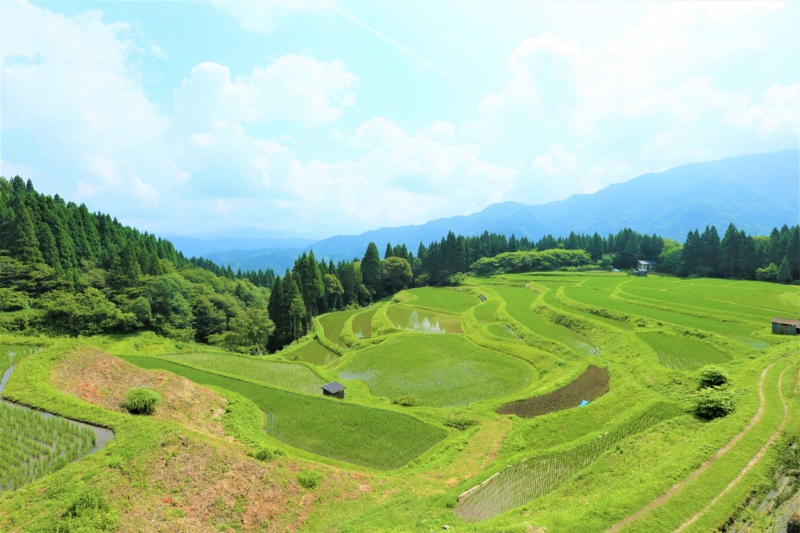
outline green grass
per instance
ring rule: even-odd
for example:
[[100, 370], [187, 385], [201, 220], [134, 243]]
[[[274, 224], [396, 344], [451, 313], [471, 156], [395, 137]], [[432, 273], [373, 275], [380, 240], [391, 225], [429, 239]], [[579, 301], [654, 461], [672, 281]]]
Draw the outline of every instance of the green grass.
[[658, 332], [641, 332], [637, 335], [651, 347], [658, 357], [658, 361], [663, 365], [669, 368], [681, 370], [690, 370], [699, 368], [706, 365], [714, 365], [726, 363], [732, 359], [728, 355], [707, 345], [699, 340]]
[[534, 291], [522, 288], [510, 287], [495, 287], [495, 289], [507, 303], [507, 312], [515, 319], [520, 322], [534, 333], [565, 345], [579, 353], [591, 353], [595, 348], [587, 338], [563, 326], [553, 323], [531, 310], [531, 306], [537, 295]]
[[124, 356], [125, 360], [143, 368], [167, 370], [202, 385], [214, 386], [232, 391], [250, 400], [266, 412], [267, 433], [281, 441], [301, 449], [329, 458], [378, 469], [391, 469], [399, 467], [418, 456], [445, 437], [444, 431], [412, 417], [391, 411], [359, 406], [332, 399], [305, 396], [199, 370], [161, 359], [143, 356]]
[[0, 493], [18, 489], [23, 485], [63, 467], [89, 452], [95, 443], [95, 434], [89, 429], [70, 422], [62, 418], [44, 416], [40, 413], [5, 403], [0, 403], [0, 473]]
[[769, 311], [767, 314], [785, 313], [795, 317], [798, 313], [798, 308], [791, 306], [780, 299], [780, 294], [784, 293], [797, 294], [797, 289], [771, 284], [752, 285], [760, 287], [758, 289], [745, 286], [737, 286], [734, 291], [728, 286], [710, 285], [702, 283], [687, 283], [670, 290], [686, 294], [743, 305], [749, 307]]
[[491, 324], [486, 328], [491, 334], [499, 338], [504, 339], [517, 341], [521, 340], [516, 334], [507, 327], [501, 324]]
[[373, 395], [390, 398], [409, 394], [417, 397], [422, 404], [437, 407], [460, 406], [508, 395], [528, 385], [532, 377], [531, 369], [527, 364], [515, 358], [482, 348], [457, 335], [398, 335], [377, 346], [355, 354], [339, 374], [344, 379], [359, 379], [365, 383]]
[[352, 331], [356, 336], [364, 339], [368, 339], [372, 337], [371, 321], [378, 309], [372, 309], [358, 314], [353, 318], [352, 325]]
[[637, 287], [626, 284], [621, 288], [625, 297], [635, 300], [642, 300], [645, 304], [649, 303], [661, 306], [668, 305], [678, 310], [690, 313], [699, 313], [707, 315], [712, 315], [723, 318], [731, 318], [744, 321], [761, 322], [768, 320], [774, 315], [774, 311], [766, 310], [719, 300], [684, 294], [668, 290]]
[[296, 348], [285, 349], [281, 353], [285, 358], [294, 361], [302, 361], [321, 366], [326, 365], [337, 360], [339, 356], [327, 349], [315, 340]]
[[241, 377], [267, 385], [312, 394], [321, 394], [321, 386], [328, 382], [303, 364], [265, 360], [249, 356], [215, 353], [187, 353], [167, 356], [166, 358], [175, 362], [187, 364], [217, 373], [220, 372], [231, 375]]
[[391, 305], [387, 310], [387, 316], [397, 329], [400, 329], [422, 333], [450, 333], [458, 334], [462, 333], [460, 320], [455, 316], [419, 308], [402, 305]]
[[330, 341], [344, 348], [348, 347], [346, 343], [340, 339], [341, 332], [348, 318], [354, 314], [359, 312], [361, 310], [348, 310], [323, 315], [319, 317], [320, 323], [322, 324], [324, 336]]
[[408, 303], [412, 304], [456, 313], [463, 312], [480, 303], [478, 298], [466, 292], [462, 292], [456, 289], [445, 288], [424, 287], [406, 291], [416, 297]]
[[526, 460], [509, 466], [490, 479], [460, 497], [459, 504], [456, 508], [456, 515], [470, 522], [485, 520], [552, 492], [565, 483], [574, 475], [596, 461], [599, 457], [625, 439], [645, 431], [651, 427], [681, 414], [680, 410], [673, 404], [660, 403], [655, 405], [632, 419], [609, 431], [570, 449], [554, 453], [537, 455]]
[[495, 314], [499, 303], [496, 301], [489, 300], [473, 308], [473, 314], [479, 324], [489, 324], [497, 321]]
[[[564, 287], [564, 295], [580, 303], [626, 314], [633, 318], [640, 317], [671, 324], [692, 330], [697, 329], [715, 333], [752, 348], [764, 348], [767, 343], [751, 335], [757, 328], [755, 325], [749, 326], [740, 323], [723, 321], [680, 313], [679, 310], [667, 310], [619, 300], [610, 297], [610, 291], [588, 289], [581, 287]], [[662, 305], [667, 308], [669, 304]], [[765, 323], [765, 327], [770, 324]]]

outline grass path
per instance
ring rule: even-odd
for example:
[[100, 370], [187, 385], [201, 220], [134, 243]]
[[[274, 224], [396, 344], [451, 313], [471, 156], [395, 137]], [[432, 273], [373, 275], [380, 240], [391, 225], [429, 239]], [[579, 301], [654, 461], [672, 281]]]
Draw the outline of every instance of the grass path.
[[[673, 533], [679, 533], [696, 521], [711, 508], [728, 492], [739, 483], [746, 474], [751, 469], [761, 460], [768, 450], [784, 429], [789, 418], [789, 410], [787, 402], [782, 389], [783, 378], [787, 370], [794, 365], [789, 365], [781, 372], [778, 382], [778, 390], [784, 409], [783, 417], [778, 427], [765, 444], [740, 472], [726, 487], [723, 491], [714, 498], [701, 510], [679, 526]], [[763, 391], [762, 393], [762, 406], [763, 404]]]
[[688, 476], [671, 487], [668, 491], [628, 517], [606, 529], [605, 533], [615, 533], [638, 519], [643, 515], [661, 506], [691, 481], [702, 474], [715, 462], [719, 459], [751, 431], [754, 426], [760, 421], [763, 415], [766, 400], [763, 388], [765, 378], [771, 368], [778, 362], [774, 362], [765, 368], [761, 373], [758, 386], [760, 402], [758, 410], [745, 428], [731, 439], [728, 443]]

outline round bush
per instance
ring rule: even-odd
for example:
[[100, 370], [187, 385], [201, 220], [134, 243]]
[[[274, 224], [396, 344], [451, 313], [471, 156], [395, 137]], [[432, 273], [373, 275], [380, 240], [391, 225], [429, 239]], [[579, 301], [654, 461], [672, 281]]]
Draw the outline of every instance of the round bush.
[[709, 419], [713, 419], [725, 416], [734, 411], [733, 395], [729, 390], [711, 387], [701, 389], [693, 394], [693, 411], [698, 417]]
[[264, 461], [264, 462], [272, 460], [273, 456], [273, 452], [267, 448], [263, 448], [254, 453], [253, 456], [254, 458], [260, 461]]
[[148, 415], [153, 413], [157, 404], [161, 401], [161, 396], [156, 392], [147, 388], [138, 387], [130, 389], [126, 392], [123, 407], [132, 414], [141, 414]]
[[419, 405], [419, 400], [416, 396], [412, 395], [402, 395], [404, 396], [399, 396], [393, 399], [391, 403], [403, 406], [415, 406]]
[[705, 366], [699, 373], [699, 388], [718, 387], [728, 383], [729, 379], [727, 373], [722, 368], [715, 366]]
[[316, 488], [321, 478], [320, 474], [314, 471], [305, 471], [298, 476], [297, 480], [300, 485], [309, 490]]

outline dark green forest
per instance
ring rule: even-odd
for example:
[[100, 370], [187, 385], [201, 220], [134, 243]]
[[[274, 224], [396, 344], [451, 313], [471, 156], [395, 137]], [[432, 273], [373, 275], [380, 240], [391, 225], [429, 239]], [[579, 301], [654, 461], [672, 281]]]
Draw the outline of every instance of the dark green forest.
[[683, 245], [656, 235], [644, 235], [627, 228], [606, 237], [571, 233], [565, 238], [548, 235], [536, 241], [486, 232], [479, 236], [448, 235], [426, 246], [420, 242], [416, 255], [404, 245], [387, 245], [382, 257], [375, 243], [370, 243], [363, 257], [335, 263], [304, 253], [282, 277], [269, 270], [237, 272], [202, 258], [186, 258], [168, 241], [123, 225], [107, 214], [91, 213], [87, 207], [36, 192], [31, 182], [18, 178], [0, 180], [0, 332], [26, 331], [54, 335], [88, 335], [149, 330], [174, 339], [217, 344], [228, 349], [252, 353], [277, 350], [308, 333], [317, 314], [363, 306], [410, 286], [457, 284], [468, 272], [476, 275], [555, 270], [631, 269], [641, 259], [658, 261], [660, 271], [677, 275], [754, 279], [787, 283], [800, 278], [800, 226], [775, 228], [769, 237], [751, 237], [731, 224], [721, 239], [713, 226], [689, 233]]

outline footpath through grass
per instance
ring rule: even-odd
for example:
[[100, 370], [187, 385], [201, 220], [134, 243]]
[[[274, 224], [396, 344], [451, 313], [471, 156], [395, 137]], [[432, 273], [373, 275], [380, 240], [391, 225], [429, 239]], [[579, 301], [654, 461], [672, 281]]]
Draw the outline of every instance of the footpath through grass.
[[279, 390], [181, 365], [164, 359], [141, 356], [124, 356], [125, 360], [143, 368], [167, 370], [202, 385], [218, 387], [235, 392], [251, 400], [266, 413], [267, 433], [279, 440], [296, 447], [329, 458], [378, 469], [391, 469], [399, 467], [420, 455], [447, 435], [444, 431], [412, 417], [391, 411], [365, 407], [325, 398], [316, 398]]

